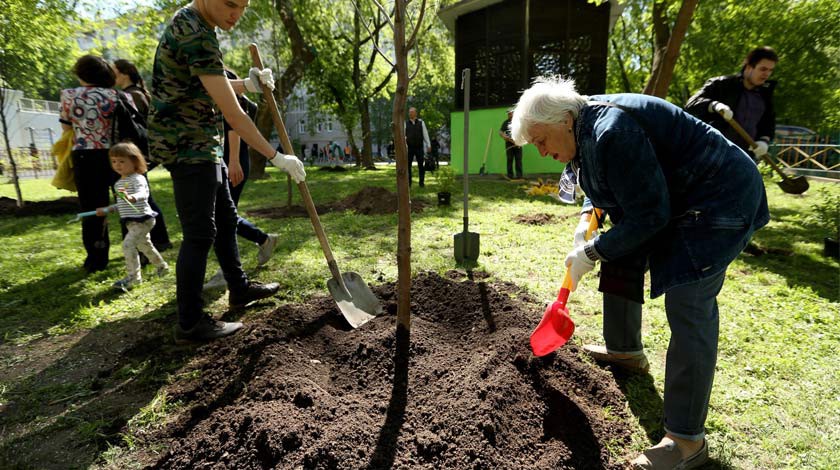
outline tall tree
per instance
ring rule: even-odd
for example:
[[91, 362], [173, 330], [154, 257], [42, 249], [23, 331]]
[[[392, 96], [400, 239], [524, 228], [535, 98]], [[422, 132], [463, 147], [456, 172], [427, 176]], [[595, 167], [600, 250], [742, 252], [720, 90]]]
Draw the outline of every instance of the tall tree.
[[77, 51], [72, 35], [73, 31], [66, 19], [74, 16], [70, 3], [59, 0], [43, 0], [35, 3], [30, 0], [4, 0], [0, 5], [0, 125], [5, 149], [12, 167], [12, 178], [16, 193], [18, 207], [24, 204], [17, 173], [17, 166], [11, 149], [10, 134], [11, 90], [17, 90], [36, 96], [42, 91], [54, 88], [51, 93], [58, 94], [59, 83], [64, 80]]
[[653, 25], [655, 45], [651, 75], [643, 93], [663, 98], [667, 94], [681, 46], [690, 22], [699, 0], [683, 0], [672, 29], [666, 16], [668, 1], [663, 0], [653, 3]]
[[[698, 6], [687, 29], [666, 98], [680, 106], [711, 77], [736, 73], [740, 70], [742, 59], [752, 48], [765, 45], [773, 47], [781, 57], [772, 78], [780, 81], [775, 93], [777, 121], [828, 130], [840, 128], [840, 94], [836, 85], [840, 80], [840, 68], [831, 65], [840, 63], [840, 36], [836, 32], [840, 19], [840, 3], [835, 0], [755, 0], [748, 2], [736, 2], [724, 0], [707, 0]], [[638, 92], [651, 80], [654, 51], [653, 11], [656, 3], [650, 0], [626, 0], [624, 10], [611, 34], [611, 51], [608, 64], [608, 91]], [[670, 1], [663, 16], [677, 18], [681, 3]]]

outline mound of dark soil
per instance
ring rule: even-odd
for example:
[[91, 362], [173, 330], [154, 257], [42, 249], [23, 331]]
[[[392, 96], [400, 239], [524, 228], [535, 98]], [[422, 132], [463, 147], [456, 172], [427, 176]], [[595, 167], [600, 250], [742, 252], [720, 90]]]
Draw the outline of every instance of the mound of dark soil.
[[[359, 191], [339, 201], [330, 204], [316, 205], [316, 209], [319, 215], [330, 212], [351, 210], [364, 215], [379, 215], [397, 212], [397, 194], [382, 187], [365, 187]], [[304, 206], [294, 205], [290, 207], [274, 207], [257, 209], [248, 211], [248, 215], [271, 218], [302, 217], [309, 217]], [[412, 212], [422, 212], [427, 204], [419, 200], [412, 199]]]
[[80, 212], [78, 198], [68, 196], [56, 200], [48, 201], [36, 201], [38, 202], [25, 201], [24, 207], [18, 209], [16, 199], [5, 197], [0, 197], [0, 215], [12, 215], [21, 217], [26, 216], [73, 214]]
[[540, 213], [535, 214], [525, 214], [519, 215], [513, 218], [514, 222], [527, 225], [546, 225], [554, 222], [554, 217], [552, 214]]
[[533, 358], [528, 347], [529, 332], [540, 319], [544, 305], [512, 285], [468, 281], [453, 272], [448, 280], [433, 273], [416, 276], [412, 289], [412, 318], [409, 367], [394, 364], [394, 348], [405, 341], [396, 340], [396, 297], [393, 283], [373, 288], [387, 312], [354, 331], [341, 317], [332, 298], [318, 297], [305, 304], [286, 305], [251, 322], [238, 335], [203, 346], [196, 353], [197, 359], [179, 376], [197, 378], [168, 387], [169, 400], [187, 405], [158, 435], [147, 435], [142, 440], [169, 447], [151, 467], [171, 469], [216, 468], [256, 469], [271, 468], [352, 469], [371, 468], [519, 469], [622, 468], [606, 448], [624, 448], [629, 442], [629, 417], [624, 398], [611, 375], [580, 360], [576, 346], [569, 345], [544, 358]]

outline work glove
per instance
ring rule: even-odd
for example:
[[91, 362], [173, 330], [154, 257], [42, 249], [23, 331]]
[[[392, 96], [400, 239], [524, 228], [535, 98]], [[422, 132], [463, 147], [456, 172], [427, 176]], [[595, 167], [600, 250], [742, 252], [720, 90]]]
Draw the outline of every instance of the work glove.
[[768, 143], [762, 140], [760, 140], [755, 142], [755, 146], [751, 150], [756, 157], [761, 157], [767, 155], [768, 151]]
[[273, 73], [270, 68], [265, 68], [261, 70], [256, 67], [252, 67], [249, 71], [249, 77], [243, 81], [245, 87], [247, 91], [255, 93], [262, 93], [262, 89], [261, 85], [266, 85], [269, 89], [273, 91], [275, 87]]
[[566, 257], [565, 262], [567, 269], [572, 281], [572, 285], [570, 291], [574, 292], [582, 276], [593, 269], [596, 261], [587, 256], [585, 250], [592, 243], [588, 243], [574, 248]]
[[730, 107], [723, 103], [717, 101], [713, 101], [710, 105], [710, 110], [714, 112], [720, 114], [727, 122], [733, 118], [733, 113]]
[[270, 161], [272, 165], [288, 173], [296, 183], [304, 182], [306, 175], [303, 163], [296, 157], [292, 155], [287, 155], [277, 152], [274, 157]]
[[[575, 231], [574, 236], [574, 242], [573, 246], [576, 247], [581, 246], [587, 242], [586, 235], [589, 225], [589, 221], [585, 221], [581, 220], [578, 225]], [[598, 235], [598, 231], [596, 229], [588, 239], [592, 239]], [[595, 217], [594, 213], [591, 217]]]

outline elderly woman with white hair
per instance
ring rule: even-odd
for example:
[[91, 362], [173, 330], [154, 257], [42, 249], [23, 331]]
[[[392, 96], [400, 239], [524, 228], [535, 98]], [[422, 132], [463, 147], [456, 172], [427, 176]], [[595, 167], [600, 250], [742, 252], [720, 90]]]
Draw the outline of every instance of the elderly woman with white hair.
[[[576, 242], [565, 261], [575, 289], [581, 277], [601, 261], [603, 273], [609, 265], [618, 265], [625, 278], [601, 283], [600, 290], [604, 291], [604, 345], [586, 345], [585, 350], [596, 359], [641, 373], [649, 369], [641, 339], [641, 311], [643, 278], [646, 265], [650, 270], [652, 299], [665, 293], [665, 308], [672, 335], [667, 354], [664, 396], [664, 439], [632, 461], [634, 467], [655, 469], [696, 468], [709, 459], [704, 428], [716, 363], [719, 318], [716, 298], [723, 284], [727, 267], [747, 244], [753, 232], [768, 223], [769, 216], [762, 178], [751, 158], [716, 130], [662, 99], [639, 94], [618, 94], [587, 97], [576, 93], [573, 82], [557, 77], [540, 78], [522, 94], [512, 117], [512, 137], [518, 145], [533, 143], [541, 154], [567, 164], [566, 173], [578, 182], [587, 197]], [[594, 205], [609, 214], [614, 227], [586, 243], [580, 235]], [[638, 295], [625, 288], [627, 283], [638, 286]]]

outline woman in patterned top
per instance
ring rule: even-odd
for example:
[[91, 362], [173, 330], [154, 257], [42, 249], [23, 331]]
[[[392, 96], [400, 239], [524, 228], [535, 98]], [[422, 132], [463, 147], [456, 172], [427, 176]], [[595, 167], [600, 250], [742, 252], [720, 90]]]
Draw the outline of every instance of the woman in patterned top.
[[[63, 90], [61, 96], [60, 122], [65, 130], [72, 130], [74, 134], [71, 156], [81, 210], [88, 211], [108, 205], [111, 186], [120, 178], [110, 165], [108, 151], [111, 146], [111, 129], [118, 92], [114, 89], [115, 77], [110, 65], [99, 56], [85, 55], [77, 60], [73, 70], [82, 86]], [[107, 220], [99, 217], [88, 217], [82, 221], [82, 239], [87, 254], [83, 267], [89, 273], [104, 270], [108, 263], [109, 242]]]

